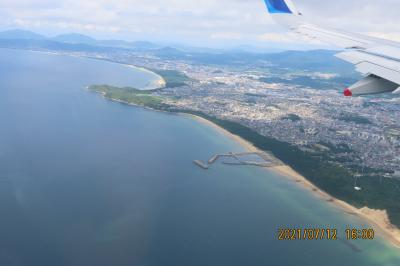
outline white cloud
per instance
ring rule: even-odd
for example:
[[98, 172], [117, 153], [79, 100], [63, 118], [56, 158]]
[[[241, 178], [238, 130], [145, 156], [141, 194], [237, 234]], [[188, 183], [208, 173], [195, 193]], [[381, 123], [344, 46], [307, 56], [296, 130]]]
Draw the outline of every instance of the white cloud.
[[285, 43], [298, 42], [299, 37], [300, 36], [290, 32], [275, 33], [277, 32], [268, 32], [270, 33], [265, 33], [257, 36], [257, 38], [261, 41], [268, 42], [281, 43]]
[[[0, 0], [0, 29], [22, 27], [49, 34], [55, 34], [61, 32], [77, 31], [102, 38], [146, 39], [156, 41], [163, 41], [188, 42], [200, 45], [224, 44], [227, 40], [231, 40], [230, 45], [239, 44], [253, 44], [264, 45], [268, 43], [276, 45], [280, 43], [296, 47], [296, 44], [310, 44], [317, 45], [317, 43], [303, 40], [296, 37], [279, 28], [268, 16], [263, 0], [205, 0], [199, 1], [177, 0], [84, 0]], [[294, 0], [303, 15], [316, 23], [344, 29], [398, 40], [400, 35], [400, 23], [398, 23], [398, 11], [400, 4], [399, 0], [341, 0], [331, 1], [309, 0]]]
[[218, 33], [213, 33], [210, 35], [211, 39], [220, 39], [231, 40], [235, 40], [242, 39], [243, 37], [241, 33], [235, 32], [216, 32]]

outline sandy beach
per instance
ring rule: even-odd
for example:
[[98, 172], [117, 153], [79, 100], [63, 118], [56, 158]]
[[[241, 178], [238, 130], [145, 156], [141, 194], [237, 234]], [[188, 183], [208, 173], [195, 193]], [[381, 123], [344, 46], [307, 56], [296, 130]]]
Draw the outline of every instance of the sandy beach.
[[157, 79], [155, 79], [146, 87], [141, 89], [144, 90], [151, 90], [163, 88], [166, 86], [166, 82], [163, 77], [156, 73], [150, 70], [143, 67], [139, 67], [134, 65], [126, 64], [122, 64], [130, 68], [136, 69], [141, 71], [149, 73], [157, 77]]
[[[361, 218], [369, 224], [372, 225], [375, 230], [376, 235], [381, 236], [395, 246], [400, 248], [400, 230], [390, 222], [389, 218], [385, 210], [374, 210], [366, 207], [359, 209], [343, 201], [334, 198], [324, 191], [320, 189], [301, 175], [285, 164], [284, 166], [279, 166], [268, 168], [266, 169], [285, 177], [301, 186], [321, 200], [325, 201], [328, 203], [341, 210], [344, 214], [357, 216]], [[233, 134], [221, 127], [201, 117], [193, 115], [188, 115], [192, 118], [208, 126], [212, 127], [239, 144], [247, 150], [245, 151], [254, 152], [259, 152], [260, 150], [254, 146], [254, 145], [238, 136]]]
[[[387, 212], [384, 210], [374, 210], [366, 207], [359, 209], [345, 202], [335, 198], [316, 186], [294, 170], [289, 165], [282, 165], [265, 169], [271, 171], [284, 177], [296, 183], [300, 186], [307, 190], [319, 199], [324, 201], [341, 210], [344, 214], [358, 216], [369, 224], [372, 225], [375, 230], [376, 235], [381, 236], [396, 247], [400, 248], [400, 229], [393, 225], [390, 221]], [[233, 134], [208, 120], [198, 116], [184, 113], [181, 113], [181, 115], [187, 116], [218, 131], [242, 146], [247, 152], [262, 152], [251, 143], [238, 136]], [[128, 103], [114, 99], [109, 99], [113, 101], [135, 106], [137, 105]]]

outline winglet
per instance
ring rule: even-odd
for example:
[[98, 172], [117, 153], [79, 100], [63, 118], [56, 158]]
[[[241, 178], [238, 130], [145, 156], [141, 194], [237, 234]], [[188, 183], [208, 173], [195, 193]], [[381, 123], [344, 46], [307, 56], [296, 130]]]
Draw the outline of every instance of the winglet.
[[290, 0], [265, 0], [269, 13], [274, 14], [284, 13], [285, 14], [297, 14], [297, 12], [293, 4]]

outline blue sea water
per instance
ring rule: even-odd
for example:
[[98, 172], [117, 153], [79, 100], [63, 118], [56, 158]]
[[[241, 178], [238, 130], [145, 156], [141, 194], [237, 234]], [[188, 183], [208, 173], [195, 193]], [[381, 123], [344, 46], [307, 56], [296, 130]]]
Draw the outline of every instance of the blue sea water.
[[[0, 53], [0, 265], [55, 266], [83, 265], [144, 266], [301, 265], [400, 265], [400, 251], [392, 247], [381, 239], [350, 242], [344, 239], [346, 227], [371, 227], [358, 218], [346, 215], [340, 210], [316, 198], [309, 192], [283, 177], [259, 168], [217, 164], [206, 172], [192, 163], [194, 159], [206, 160], [214, 154], [244, 150], [239, 145], [217, 131], [188, 117], [151, 111], [107, 101], [98, 95], [89, 93], [84, 87], [93, 84], [107, 84], [119, 86], [145, 87], [155, 77], [151, 74], [109, 62], [48, 54], [2, 49]], [[277, 230], [282, 227], [330, 227], [339, 229], [339, 240], [281, 242], [277, 240]]]

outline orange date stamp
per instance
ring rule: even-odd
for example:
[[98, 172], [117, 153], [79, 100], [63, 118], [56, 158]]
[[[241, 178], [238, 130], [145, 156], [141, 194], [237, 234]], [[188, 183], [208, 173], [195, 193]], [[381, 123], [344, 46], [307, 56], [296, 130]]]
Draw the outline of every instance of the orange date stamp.
[[[334, 228], [302, 228], [304, 229], [296, 228], [279, 228], [277, 236], [278, 240], [282, 241], [307, 240], [338, 240], [338, 229]], [[355, 228], [347, 228], [343, 234], [343, 238], [349, 240], [373, 240], [375, 237], [375, 233], [374, 229], [370, 228], [359, 229]]]
[[338, 230], [333, 228], [311, 228], [305, 229], [307, 228], [301, 229], [287, 229], [282, 228], [278, 229], [278, 240], [282, 241], [287, 240], [337, 240], [338, 236]]

